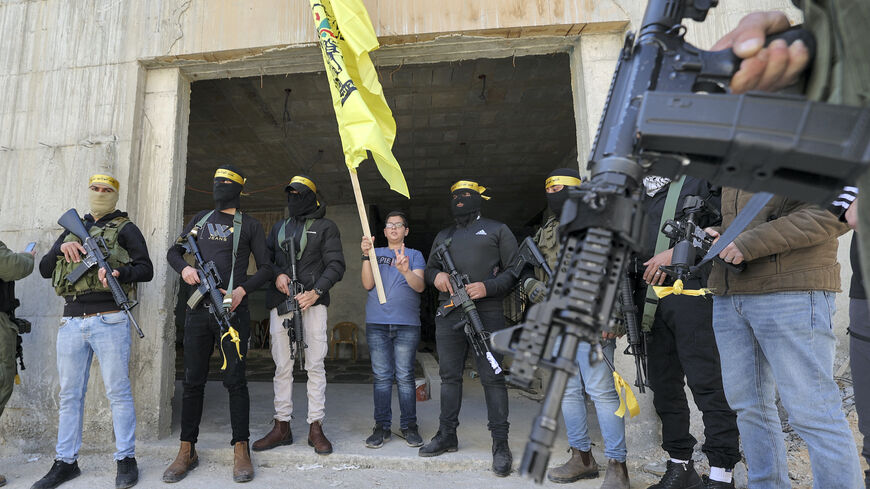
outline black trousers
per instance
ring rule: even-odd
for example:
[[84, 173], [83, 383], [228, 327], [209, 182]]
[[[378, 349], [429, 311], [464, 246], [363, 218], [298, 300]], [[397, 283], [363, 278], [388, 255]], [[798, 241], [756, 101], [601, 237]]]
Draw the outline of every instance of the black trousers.
[[[463, 371], [470, 344], [462, 328], [457, 330], [452, 327], [460, 320], [459, 310], [446, 317], [436, 316], [436, 343], [439, 360], [439, 368], [441, 379], [441, 395], [440, 430], [444, 433], [455, 433], [458, 426], [462, 400]], [[508, 398], [504, 374], [495, 374], [487, 360], [481, 356], [473, 354], [484, 391], [488, 417], [488, 427], [494, 440], [507, 440], [509, 431], [508, 412]], [[500, 301], [491, 307], [484, 306], [478, 308], [485, 330], [491, 332], [505, 328], [503, 311]], [[501, 366], [503, 356], [493, 351], [494, 356]]]
[[[218, 324], [204, 307], [193, 310], [187, 310], [183, 342], [184, 352], [183, 357], [184, 371], [180, 440], [196, 443], [203, 410], [204, 390], [209, 371], [209, 359], [216, 343], [220, 341]], [[230, 419], [232, 428], [232, 443], [249, 440], [249, 414], [250, 402], [245, 373], [246, 365], [244, 358], [240, 360], [234, 344], [227, 337], [223, 342], [223, 348], [226, 354], [227, 362], [223, 383], [229, 394]], [[239, 346], [242, 356], [246, 357], [250, 334], [250, 314], [248, 308], [241, 306], [236, 309], [232, 322], [241, 339]]]
[[708, 298], [684, 296], [666, 296], [659, 303], [647, 345], [649, 376], [649, 382], [654, 393], [654, 406], [662, 424], [662, 447], [673, 459], [690, 460], [697, 440], [690, 434], [690, 413], [684, 386], [688, 384], [696, 404], [701, 411], [704, 424], [705, 441], [702, 448], [711, 466], [731, 468], [740, 460], [738, 430], [735, 413], [730, 409], [724, 393], [719, 355], [712, 326], [712, 301]]

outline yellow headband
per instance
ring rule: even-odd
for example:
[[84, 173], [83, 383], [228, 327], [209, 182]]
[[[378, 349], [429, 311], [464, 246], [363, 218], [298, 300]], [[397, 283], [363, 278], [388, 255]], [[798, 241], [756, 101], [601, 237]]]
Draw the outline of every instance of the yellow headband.
[[112, 187], [116, 192], [119, 191], [119, 183], [116, 179], [111, 176], [103, 174], [93, 174], [89, 179], [88, 185], [99, 184], [106, 185]]
[[300, 183], [308, 187], [311, 191], [316, 193], [316, 186], [313, 181], [312, 181], [307, 178], [300, 176], [295, 176], [291, 179], [290, 184], [296, 183]]
[[475, 191], [479, 193], [484, 200], [488, 200], [491, 198], [489, 196], [485, 196], [482, 194], [486, 191], [486, 187], [480, 186], [476, 182], [470, 181], [457, 181], [451, 188], [451, 193], [458, 189], [467, 189]]
[[581, 185], [581, 180], [577, 178], [569, 176], [557, 175], [548, 178], [545, 183], [545, 189], [556, 185], [573, 186], [577, 186]]
[[237, 183], [243, 186], [247, 180], [238, 174], [230, 170], [226, 169], [217, 169], [214, 176], [215, 179], [221, 178], [225, 178]]

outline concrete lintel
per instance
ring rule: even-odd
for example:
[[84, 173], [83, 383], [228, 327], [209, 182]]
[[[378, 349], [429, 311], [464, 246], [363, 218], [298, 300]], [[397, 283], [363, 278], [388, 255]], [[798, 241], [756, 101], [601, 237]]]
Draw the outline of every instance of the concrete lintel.
[[[371, 54], [374, 63], [379, 66], [447, 62], [481, 58], [502, 58], [514, 56], [541, 55], [568, 51], [577, 41], [577, 36], [585, 33], [622, 32], [627, 22], [615, 22], [604, 25], [594, 24], [579, 26], [549, 26], [558, 29], [552, 32], [543, 28], [514, 35], [511, 30], [499, 29], [481, 31], [432, 34], [382, 38], [382, 47]], [[322, 55], [314, 43], [298, 44], [178, 56], [166, 56], [141, 60], [143, 67], [150, 69], [179, 67], [190, 80], [199, 80], [323, 71]]]

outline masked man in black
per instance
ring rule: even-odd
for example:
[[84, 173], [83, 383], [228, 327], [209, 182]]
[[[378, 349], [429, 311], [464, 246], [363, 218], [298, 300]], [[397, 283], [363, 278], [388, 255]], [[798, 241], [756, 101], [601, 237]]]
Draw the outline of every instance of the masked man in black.
[[[323, 433], [322, 422], [325, 416], [325, 402], [326, 380], [324, 361], [328, 349], [327, 336], [327, 307], [330, 302], [329, 289], [342, 279], [345, 269], [340, 234], [336, 224], [325, 217], [326, 207], [317, 200], [315, 183], [302, 175], [294, 177], [285, 188], [288, 198], [289, 219], [280, 221], [273, 226], [267, 239], [267, 250], [276, 278], [269, 288], [267, 306], [270, 310], [271, 353], [276, 364], [274, 380], [274, 402], [275, 412], [273, 429], [251, 447], [256, 451], [268, 450], [280, 445], [289, 445], [293, 441], [290, 426], [293, 410], [292, 394], [294, 357], [291, 358], [291, 348], [287, 330], [283, 326], [284, 319], [291, 319], [292, 313], [281, 314], [278, 307], [293, 294], [302, 312], [305, 348], [302, 352], [296, 351], [296, 355], [304, 355], [307, 378], [309, 442], [317, 454], [326, 455], [332, 452], [332, 445]], [[289, 240], [294, 240], [297, 277], [304, 291], [298, 293], [290, 289], [292, 271]]]
[[[181, 445], [176, 459], [163, 474], [163, 482], [176, 482], [184, 478], [189, 470], [197, 466], [198, 458], [195, 448], [203, 409], [204, 389], [208, 374], [210, 357], [216, 341], [220, 343], [226, 364], [223, 383], [228, 392], [234, 451], [233, 479], [238, 483], [253, 480], [254, 472], [249, 450], [249, 397], [245, 374], [246, 364], [245, 360], [250, 332], [250, 315], [246, 295], [271, 279], [272, 271], [268, 259], [263, 228], [257, 220], [239, 211], [241, 191], [246, 180], [240, 170], [231, 165], [223, 165], [215, 172], [213, 193], [216, 209], [201, 211], [183, 229], [182, 237], [188, 235], [195, 226], [199, 228], [197, 242], [205, 262], [213, 261], [223, 282], [220, 286], [231, 300], [232, 325], [238, 332], [240, 343], [233, 343], [230, 337], [221, 338], [218, 324], [207, 308], [205, 299], [194, 309], [187, 308], [183, 342], [184, 377], [181, 422]], [[197, 270], [184, 260], [184, 249], [179, 243], [168, 249], [167, 260], [189, 286], [200, 282]], [[246, 275], [251, 254], [253, 254], [257, 270], [251, 278]]]
[[[516, 282], [512, 275], [504, 272], [515, 256], [518, 248], [516, 238], [505, 224], [481, 217], [480, 210], [485, 188], [472, 181], [460, 180], [452, 186], [450, 206], [456, 224], [439, 232], [434, 241], [425, 272], [426, 282], [435, 286], [441, 293], [439, 297], [441, 303], [449, 302], [449, 295], [452, 290], [446, 265], [434, 254], [435, 248], [450, 238], [449, 250], [458, 272], [468, 275], [471, 282], [466, 290], [478, 309], [484, 328], [490, 333], [504, 328], [503, 299]], [[458, 312], [444, 318], [440, 310], [436, 317], [436, 339], [441, 380], [441, 408], [439, 430], [429, 443], [420, 448], [419, 456], [430, 457], [458, 450], [457, 430], [462, 394], [462, 373], [469, 347], [469, 342], [462, 328], [453, 329], [459, 318]], [[478, 371], [484, 391], [488, 414], [488, 426], [493, 439], [493, 471], [497, 476], [506, 477], [511, 471], [512, 455], [508, 445], [508, 397], [503, 373], [496, 373], [486, 359], [475, 355]], [[502, 355], [494, 353], [496, 360], [501, 363]]]

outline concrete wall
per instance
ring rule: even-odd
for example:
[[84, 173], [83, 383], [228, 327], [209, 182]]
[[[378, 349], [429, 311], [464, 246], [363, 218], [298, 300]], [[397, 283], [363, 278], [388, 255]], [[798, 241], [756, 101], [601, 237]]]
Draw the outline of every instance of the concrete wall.
[[[148, 337], [137, 342], [132, 366], [140, 438], [164, 437], [169, 431], [174, 333], [172, 307], [178, 282], [165, 263], [164, 251], [181, 225], [189, 83], [190, 79], [321, 70], [319, 53], [311, 48], [314, 35], [307, 3], [278, 0], [157, 0], [146, 3], [132, 0], [23, 0], [0, 3], [0, 32], [4, 32], [0, 66], [0, 239], [15, 249], [34, 239], [43, 253], [60, 231], [54, 220], [71, 205], [85, 211], [87, 176], [96, 171], [112, 171], [122, 184], [119, 206], [129, 211], [146, 236], [155, 264], [155, 280], [140, 287], [139, 321]], [[645, 2], [634, 0], [590, 2], [578, 0], [446, 0], [434, 3], [421, 0], [365, 0], [376, 30], [386, 47], [378, 56], [396, 61], [415, 51], [437, 60], [531, 52], [552, 52], [553, 46], [568, 46], [572, 51], [578, 135], [578, 159], [585, 159], [605, 96], [625, 24], [637, 24]], [[24, 302], [20, 314], [34, 322], [34, 332], [24, 339], [28, 367], [0, 422], [0, 434], [6, 449], [49, 447], [56, 433], [58, 383], [54, 358], [56, 330], [62, 306], [41, 278], [33, 276], [21, 281], [18, 291]], [[359, 232], [353, 212], [330, 212], [341, 228], [349, 258], [347, 275], [334, 294], [349, 298], [330, 307], [330, 325], [344, 318], [360, 323], [357, 312], [364, 299], [357, 286], [360, 263], [354, 257]], [[98, 370], [93, 368], [86, 410], [86, 442], [112, 439]], [[786, 7], [787, 0], [757, 2], [729, 1], [697, 33], [704, 44], [727, 30], [746, 10], [769, 6]], [[434, 41], [439, 35], [464, 32], [458, 42]], [[644, 419], [651, 423], [651, 409], [646, 409]]]

